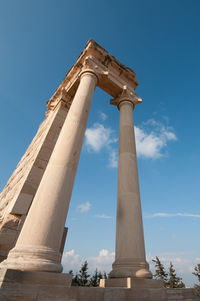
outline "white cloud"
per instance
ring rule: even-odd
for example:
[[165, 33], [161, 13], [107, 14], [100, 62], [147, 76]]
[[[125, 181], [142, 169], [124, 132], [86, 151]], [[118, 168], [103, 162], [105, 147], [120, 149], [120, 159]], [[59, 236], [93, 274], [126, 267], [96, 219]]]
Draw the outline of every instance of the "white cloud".
[[103, 121], [105, 121], [107, 119], [107, 115], [103, 112], [100, 112], [100, 116]]
[[110, 272], [112, 268], [112, 263], [114, 262], [115, 254], [114, 252], [110, 252], [106, 249], [102, 249], [96, 257], [90, 257], [86, 258], [82, 257], [73, 250], [68, 251], [63, 253], [62, 263], [64, 271], [74, 270], [74, 274], [75, 273], [80, 270], [81, 266], [86, 259], [88, 262], [89, 273], [93, 273], [97, 267], [98, 271], [105, 272]]
[[149, 218], [164, 217], [185, 217], [200, 218], [200, 214], [183, 213], [182, 213], [152, 213], [154, 214], [150, 214], [144, 215], [144, 217]]
[[76, 271], [80, 269], [81, 263], [82, 262], [80, 258], [80, 255], [75, 253], [75, 252], [73, 249], [69, 251], [63, 253], [62, 259], [62, 263], [64, 270], [64, 271], [75, 270], [76, 270]]
[[114, 168], [118, 167], [117, 166], [117, 153], [114, 149], [112, 145], [112, 144], [117, 142], [119, 140], [114, 137], [114, 132], [111, 128], [107, 128], [102, 125], [103, 124], [95, 123], [92, 127], [87, 129], [85, 135], [85, 144], [88, 150], [89, 151], [98, 152], [104, 148], [108, 152], [109, 160], [109, 167]]
[[98, 152], [104, 147], [109, 145], [114, 142], [115, 142], [116, 139], [111, 138], [111, 134], [114, 132], [109, 128], [105, 128], [102, 124], [96, 123], [92, 126], [92, 127], [87, 129], [85, 134], [86, 140], [86, 142], [85, 142], [88, 149], [89, 150], [96, 152]]
[[[168, 141], [173, 141], [177, 140], [177, 138], [172, 127], [167, 126], [153, 119], [149, 119], [148, 121], [143, 123], [140, 127], [135, 125], [135, 130], [136, 148], [138, 157], [148, 158], [155, 159], [162, 157], [166, 154], [166, 149]], [[95, 123], [91, 128], [87, 128], [85, 135], [85, 144], [88, 151], [99, 152], [104, 148], [108, 152], [109, 158], [109, 167], [114, 168], [118, 167], [117, 156], [117, 152], [112, 145], [119, 140], [114, 137], [115, 131], [108, 127], [104, 127], [104, 125], [99, 123]]]
[[167, 140], [177, 140], [177, 139], [176, 135], [172, 132], [165, 131], [164, 133], [163, 133]]
[[157, 137], [153, 134], [151, 134], [147, 135], [143, 130], [135, 126], [135, 130], [136, 146], [138, 156], [146, 157], [151, 158], [157, 158], [161, 157], [160, 152], [161, 149], [164, 145], [163, 141], [158, 137]]
[[96, 218], [105, 219], [112, 219], [112, 216], [111, 216], [104, 214], [99, 214], [95, 215]]
[[84, 213], [90, 210], [91, 206], [91, 203], [89, 202], [85, 202], [87, 203], [79, 204], [77, 208], [79, 209], [81, 213]]
[[137, 155], [143, 157], [155, 159], [162, 157], [164, 155], [163, 152], [164, 147], [166, 147], [168, 141], [173, 141], [177, 140], [177, 138], [173, 131], [173, 128], [168, 126], [167, 127], [161, 123], [158, 122], [153, 119], [151, 119], [144, 123], [143, 123], [142, 127], [139, 127], [135, 126], [135, 133], [136, 143]]
[[112, 267], [112, 263], [114, 262], [115, 256], [115, 252], [110, 252], [106, 249], [102, 249], [101, 251], [100, 249], [98, 256], [96, 257], [90, 257], [88, 260], [88, 261], [90, 265], [92, 270], [96, 270], [94, 269], [96, 268], [101, 271], [106, 271], [107, 273], [111, 271]]
[[117, 168], [118, 166], [118, 158], [117, 153], [116, 151], [112, 149], [109, 153], [109, 166], [113, 168]]

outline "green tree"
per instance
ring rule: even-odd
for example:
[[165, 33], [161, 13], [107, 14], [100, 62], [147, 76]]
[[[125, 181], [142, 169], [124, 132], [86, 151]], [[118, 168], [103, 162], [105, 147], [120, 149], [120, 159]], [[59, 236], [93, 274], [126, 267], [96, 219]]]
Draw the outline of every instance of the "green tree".
[[73, 270], [69, 270], [69, 272], [68, 273], [72, 275], [72, 281], [71, 285], [74, 286], [79, 286], [79, 281], [77, 273], [75, 274], [77, 275], [74, 275]]
[[99, 286], [100, 280], [101, 278], [102, 280], [103, 276], [101, 272], [96, 269], [93, 275], [90, 280], [90, 285], [95, 287]]
[[72, 281], [72, 286], [80, 286], [80, 283], [78, 273], [77, 275], [77, 272], [75, 276], [73, 276]]
[[197, 277], [199, 284], [195, 284], [195, 286], [194, 287], [198, 295], [200, 296], [200, 264], [196, 265], [198, 266], [195, 266], [193, 274]]
[[104, 279], [108, 279], [108, 276], [106, 272], [104, 270], [103, 277]]
[[185, 287], [185, 285], [182, 281], [182, 278], [181, 277], [177, 277], [172, 262], [170, 262], [169, 273], [169, 279], [167, 283], [167, 287], [170, 288], [181, 288]]
[[90, 284], [89, 279], [90, 275], [88, 273], [88, 263], [89, 262], [85, 261], [82, 266], [80, 270], [78, 276], [77, 274], [78, 279], [77, 279], [78, 281], [80, 286], [89, 286]]
[[152, 260], [155, 264], [155, 274], [152, 276], [156, 279], [162, 280], [165, 287], [166, 287], [168, 279], [168, 275], [163, 265], [157, 256], [156, 257], [156, 258]]
[[200, 265], [199, 263], [196, 267], [195, 265], [194, 271], [196, 271], [192, 273], [197, 277], [199, 282], [200, 282]]

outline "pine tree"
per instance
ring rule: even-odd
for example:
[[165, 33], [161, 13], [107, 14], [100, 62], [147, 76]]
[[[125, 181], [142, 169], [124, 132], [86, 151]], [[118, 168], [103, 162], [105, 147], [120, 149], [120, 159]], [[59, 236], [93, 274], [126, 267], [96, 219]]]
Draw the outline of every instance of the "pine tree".
[[101, 272], [96, 269], [93, 276], [91, 277], [90, 281], [90, 285], [95, 287], [99, 286], [100, 280], [101, 278], [102, 280], [103, 276]]
[[88, 271], [88, 263], [89, 262], [85, 261], [82, 266], [79, 272], [78, 277], [79, 285], [82, 286], [88, 286], [90, 285], [89, 280], [90, 275], [89, 275], [87, 271]]
[[167, 274], [163, 265], [157, 256], [156, 257], [156, 258], [151, 261], [155, 262], [155, 274], [152, 276], [156, 279], [162, 280], [163, 282], [163, 284], [166, 288], [167, 282], [167, 280], [168, 274]]
[[103, 276], [100, 270], [98, 273], [98, 286], [100, 282], [100, 279], [103, 279]]
[[79, 285], [78, 276], [77, 274], [74, 276], [73, 270], [69, 270], [69, 272], [68, 273], [72, 275], [72, 286], [78, 286]]
[[104, 271], [103, 277], [104, 279], [108, 279], [108, 276], [106, 272]]
[[196, 265], [198, 266], [195, 266], [194, 270], [196, 271], [194, 272], [192, 273], [197, 277], [199, 282], [200, 282], [200, 264]]
[[182, 280], [182, 278], [176, 276], [175, 269], [174, 270], [172, 262], [170, 262], [169, 273], [169, 279], [167, 283], [167, 287], [170, 288], [181, 288], [185, 287], [184, 283], [180, 280]]
[[200, 296], [200, 264], [196, 265], [198, 266], [195, 266], [193, 274], [198, 278], [198, 280], [199, 284], [195, 284], [195, 286], [194, 287], [198, 295]]
[[96, 287], [97, 287], [99, 283], [98, 282], [98, 270], [96, 269], [93, 276], [91, 277], [90, 281], [90, 285]]
[[80, 286], [80, 282], [77, 272], [76, 274], [72, 279], [72, 286]]
[[100, 283], [100, 279], [103, 279], [103, 276], [101, 272], [102, 271], [98, 272], [98, 277]]

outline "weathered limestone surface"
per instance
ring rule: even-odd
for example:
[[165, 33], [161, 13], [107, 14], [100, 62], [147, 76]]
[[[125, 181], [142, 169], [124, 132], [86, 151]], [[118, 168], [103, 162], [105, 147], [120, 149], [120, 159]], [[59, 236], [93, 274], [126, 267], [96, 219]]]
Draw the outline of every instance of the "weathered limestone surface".
[[69, 287], [70, 283], [70, 279], [68, 275], [49, 273], [27, 272], [9, 270], [7, 271], [1, 271], [0, 276], [0, 285], [1, 289], [0, 294], [0, 301], [78, 301], [182, 301], [200, 301], [200, 299], [195, 293], [194, 289], [175, 289], [153, 288], [137, 288], [133, 289], [117, 288], [109, 288], [75, 287]]
[[[127, 92], [125, 88], [120, 96], [110, 102], [117, 106], [120, 112], [119, 135], [119, 146], [118, 169], [118, 186], [117, 209], [116, 234], [116, 244], [115, 261], [112, 266], [112, 270], [109, 275], [110, 278], [117, 278], [116, 281], [121, 278], [125, 278], [129, 277], [134, 278], [152, 278], [152, 274], [149, 270], [149, 266], [146, 260], [144, 240], [142, 217], [140, 196], [138, 175], [137, 160], [135, 141], [133, 115], [133, 110], [135, 106], [140, 100], [135, 96]], [[107, 281], [109, 284], [109, 278]]]
[[16, 168], [0, 195], [0, 261], [5, 259], [10, 249], [13, 248], [20, 232], [31, 204], [47, 165], [52, 152], [65, 119], [68, 111], [68, 107], [64, 100], [57, 102], [57, 106], [52, 107], [49, 111], [45, 119], [40, 126], [36, 135], [22, 158]]
[[2, 269], [0, 272], [0, 301], [79, 301], [182, 301], [200, 301], [200, 299], [196, 294], [194, 289], [175, 289], [153, 288], [133, 288], [129, 289], [112, 287], [112, 288], [70, 287], [71, 281], [71, 276], [64, 274], [37, 272], [24, 272], [13, 270]]
[[163, 288], [163, 283], [161, 280], [149, 279], [139, 278], [133, 277], [129, 277], [125, 278], [115, 278], [101, 279], [100, 281], [100, 285], [98, 285], [102, 288], [114, 287], [129, 288], [139, 288], [143, 289], [152, 288]]

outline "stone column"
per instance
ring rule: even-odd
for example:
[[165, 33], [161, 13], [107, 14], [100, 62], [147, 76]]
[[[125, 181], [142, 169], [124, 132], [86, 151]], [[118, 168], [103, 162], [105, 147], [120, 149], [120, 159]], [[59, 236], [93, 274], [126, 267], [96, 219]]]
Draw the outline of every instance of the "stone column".
[[143, 229], [141, 207], [139, 187], [136, 151], [133, 118], [133, 111], [135, 104], [139, 102], [139, 99], [133, 94], [128, 94], [126, 90], [124, 90], [120, 98], [111, 101], [111, 104], [117, 105], [120, 112], [119, 139], [118, 179], [118, 189], [117, 212], [116, 239], [116, 250], [115, 261], [113, 264], [113, 269], [108, 277], [113, 278], [123, 278], [127, 277], [152, 278], [152, 274], [149, 270], [149, 266], [146, 261]]
[[25, 222], [15, 247], [11, 250], [7, 259], [0, 266], [0, 267], [18, 270], [38, 271], [47, 272], [62, 272], [62, 267], [60, 260], [60, 247], [70, 200], [79, 159], [93, 94], [97, 83], [97, 75], [91, 70], [84, 70], [80, 78], [80, 83], [63, 126], [43, 177], [40, 184]]

